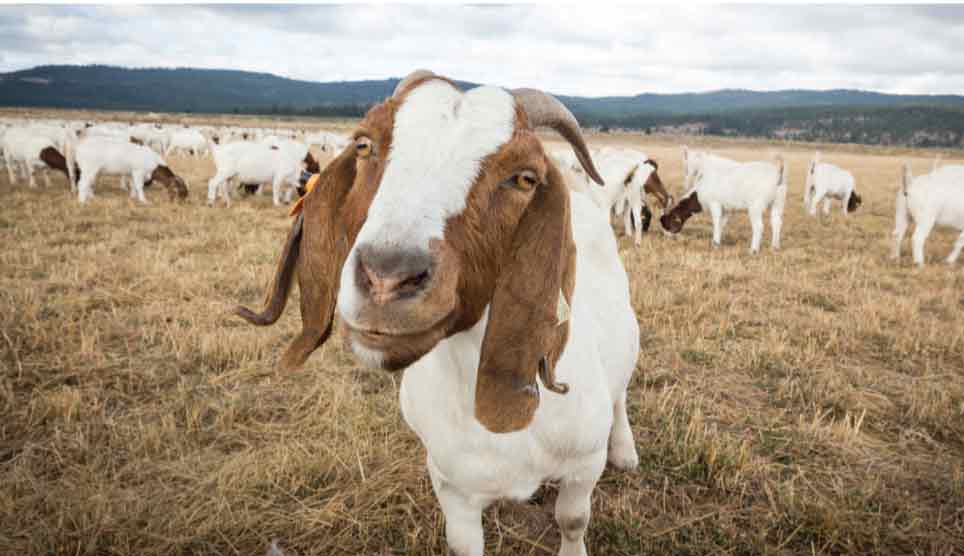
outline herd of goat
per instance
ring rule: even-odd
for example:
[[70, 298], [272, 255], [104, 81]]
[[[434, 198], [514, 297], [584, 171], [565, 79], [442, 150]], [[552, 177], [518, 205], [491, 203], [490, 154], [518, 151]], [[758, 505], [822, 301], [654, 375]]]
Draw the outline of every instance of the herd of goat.
[[[197, 157], [212, 156], [217, 172], [208, 182], [207, 203], [213, 206], [219, 198], [230, 207], [232, 192], [243, 186], [248, 191], [261, 193], [269, 184], [276, 207], [289, 202], [304, 189], [305, 175], [321, 171], [312, 147], [333, 156], [351, 143], [348, 137], [334, 132], [214, 126], [176, 127], [153, 124], [92, 123], [79, 121], [0, 120], [0, 160], [5, 164], [11, 184], [16, 182], [16, 173], [35, 188], [34, 170], [40, 170], [48, 187], [50, 170], [64, 173], [81, 203], [91, 199], [98, 175], [117, 175], [133, 199], [145, 204], [144, 186], [159, 182], [173, 199], [186, 199], [190, 185], [171, 170], [164, 159], [176, 153]], [[752, 229], [751, 251], [758, 252], [762, 239], [765, 212], [769, 211], [773, 248], [778, 250], [787, 185], [784, 159], [740, 163], [708, 152], [692, 151], [683, 146], [684, 194], [676, 204], [658, 176], [658, 164], [637, 149], [608, 147], [591, 150], [594, 161], [604, 175], [604, 189], [588, 188], [585, 174], [571, 151], [554, 149], [548, 152], [568, 176], [569, 187], [587, 192], [600, 208], [623, 216], [626, 230], [638, 246], [653, 217], [646, 196], [652, 195], [661, 211], [660, 225], [669, 234], [679, 233], [687, 219], [707, 207], [713, 222], [712, 244], [719, 247], [729, 211], [747, 211]], [[909, 218], [917, 225], [912, 241], [914, 262], [923, 265], [925, 240], [936, 224], [963, 230], [946, 261], [954, 264], [964, 246], [964, 204], [961, 181], [964, 165], [940, 165], [936, 159], [931, 172], [915, 178], [905, 163], [896, 201], [893, 257], [898, 259]], [[851, 172], [821, 160], [817, 152], [809, 165], [804, 192], [803, 207], [814, 217], [822, 201], [824, 214], [829, 214], [832, 199], [840, 201], [844, 216], [862, 205]]]
[[[176, 198], [186, 198], [190, 186], [164, 162], [175, 151], [214, 158], [217, 173], [208, 183], [207, 203], [230, 199], [232, 188], [271, 185], [276, 205], [301, 195], [264, 307], [258, 312], [238, 306], [236, 314], [255, 325], [272, 325], [282, 315], [295, 278], [301, 291], [302, 329], [281, 359], [281, 368], [298, 369], [329, 337], [337, 320], [340, 335], [357, 358], [371, 367], [392, 371], [404, 369], [399, 395], [403, 417], [426, 447], [430, 481], [443, 511], [448, 545], [454, 554], [477, 556], [484, 552], [482, 509], [499, 498], [527, 499], [546, 479], [559, 481], [554, 515], [562, 533], [559, 555], [586, 555], [584, 536], [590, 517], [590, 496], [607, 462], [623, 470], [637, 467], [638, 457], [626, 410], [627, 389], [639, 354], [639, 327], [610, 220], [615, 211], [637, 243], [652, 217], [646, 197], [651, 194], [662, 211], [659, 223], [667, 234], [679, 233], [690, 216], [708, 209], [713, 221], [713, 243], [719, 246], [729, 212], [747, 211], [752, 228], [751, 251], [761, 248], [765, 213], [769, 212], [773, 248], [778, 250], [788, 184], [785, 160], [739, 162], [683, 147], [684, 191], [677, 202], [664, 188], [656, 162], [637, 150], [607, 147], [591, 151], [574, 116], [556, 98], [537, 90], [481, 87], [465, 92], [445, 78], [420, 70], [401, 81], [392, 96], [370, 109], [351, 137], [233, 128], [166, 129], [153, 125], [18, 122], [4, 127], [0, 143], [11, 182], [16, 171], [32, 185], [34, 168], [56, 169], [67, 175], [81, 202], [89, 201], [98, 174], [122, 175], [133, 198], [145, 203], [143, 185], [158, 181]], [[896, 199], [895, 257], [910, 219], [918, 225], [913, 235], [914, 261], [923, 265], [923, 244], [934, 225], [951, 226], [963, 231], [947, 261], [955, 262], [964, 244], [964, 166], [936, 165], [930, 173], [914, 178], [906, 164]], [[852, 174], [815, 156], [808, 169], [804, 203], [811, 215], [839, 200], [846, 215], [861, 205]], [[552, 127], [569, 145], [546, 152], [534, 129]], [[334, 157], [323, 168], [309, 151], [315, 145]]]

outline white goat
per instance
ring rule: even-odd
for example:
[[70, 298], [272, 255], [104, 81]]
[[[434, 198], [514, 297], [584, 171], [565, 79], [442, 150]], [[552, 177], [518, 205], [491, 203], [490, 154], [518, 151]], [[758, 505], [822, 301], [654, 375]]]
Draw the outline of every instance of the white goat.
[[896, 197], [896, 206], [893, 255], [893, 260], [899, 260], [902, 242], [908, 226], [908, 220], [912, 219], [916, 225], [912, 238], [913, 261], [919, 266], [925, 265], [925, 243], [932, 229], [937, 225], [955, 228], [961, 232], [945, 262], [952, 265], [956, 262], [964, 245], [964, 166], [944, 166], [928, 174], [914, 178], [909, 163], [904, 162], [902, 174]]
[[626, 390], [638, 356], [639, 327], [629, 298], [629, 285], [608, 220], [586, 195], [568, 190], [533, 129], [543, 125], [557, 129], [572, 145], [593, 181], [601, 183], [575, 118], [558, 100], [539, 91], [478, 87], [465, 93], [426, 72], [418, 72], [399, 83], [392, 101], [373, 107], [359, 127], [357, 140], [324, 169], [291, 229], [264, 312], [237, 308], [236, 313], [255, 324], [271, 324], [281, 316], [295, 272], [300, 280], [303, 329], [282, 359], [282, 368], [298, 368], [329, 335], [336, 314], [341, 335], [359, 360], [376, 368], [404, 371], [399, 396], [403, 417], [424, 444], [431, 483], [444, 513], [448, 547], [456, 556], [483, 556], [482, 511], [499, 498], [527, 499], [546, 480], [558, 480], [555, 516], [562, 532], [560, 556], [584, 556], [591, 494], [608, 461], [623, 469], [635, 467], [639, 461], [626, 413]]
[[55, 146], [48, 133], [38, 133], [32, 128], [9, 128], [2, 138], [2, 150], [11, 184], [16, 183], [14, 172], [18, 168], [22, 176], [27, 179], [30, 187], [36, 187], [34, 172], [37, 168], [43, 170], [43, 175], [45, 186], [50, 187], [49, 170], [53, 169], [61, 171], [65, 176], [69, 176], [65, 158]]
[[[646, 203], [646, 192], [654, 194], [664, 210], [672, 204], [672, 197], [666, 193], [657, 173], [657, 164], [644, 153], [630, 148], [604, 147], [593, 152], [592, 156], [605, 183], [603, 188], [589, 187], [579, 184], [575, 189], [587, 191], [594, 202], [608, 218], [612, 211], [624, 217], [624, 233], [628, 236], [633, 235], [635, 245], [641, 245], [641, 234], [648, 226], [652, 214]], [[557, 150], [550, 152], [556, 161], [586, 181], [588, 178], [582, 170], [579, 162], [570, 151]]]
[[[189, 190], [185, 181], [174, 174], [159, 155], [148, 147], [132, 143], [128, 140], [115, 140], [97, 136], [83, 138], [76, 144], [72, 141], [68, 142], [67, 153], [67, 164], [70, 171], [72, 184], [76, 178], [80, 203], [84, 203], [93, 197], [93, 188], [99, 174], [104, 174], [130, 177], [130, 196], [141, 203], [149, 203], [144, 195], [144, 184], [154, 181], [160, 182], [168, 191], [171, 198], [185, 198]], [[74, 163], [79, 172], [79, 176], [74, 176]]]
[[321, 151], [329, 154], [334, 155], [341, 151], [349, 142], [349, 137], [331, 132], [325, 131], [318, 131], [305, 136], [305, 143], [310, 147], [315, 146], [319, 147]]
[[855, 190], [855, 180], [851, 173], [835, 165], [820, 161], [820, 153], [816, 152], [808, 168], [803, 199], [804, 206], [811, 216], [816, 216], [818, 203], [823, 200], [823, 213], [826, 215], [830, 213], [832, 199], [842, 200], [842, 209], [844, 216], [856, 210], [862, 202], [860, 195]]
[[703, 205], [708, 206], [713, 220], [713, 246], [719, 247], [727, 217], [726, 212], [737, 210], [747, 210], [752, 228], [751, 252], [758, 252], [762, 240], [764, 212], [769, 208], [772, 233], [771, 248], [778, 251], [780, 245], [780, 235], [787, 188], [786, 176], [787, 170], [782, 156], [777, 155], [777, 164], [762, 161], [741, 163], [706, 153], [689, 153], [689, 167], [695, 186], [682, 197], [680, 203], [660, 219], [663, 228], [670, 233], [679, 233], [687, 218], [700, 211]]
[[304, 144], [281, 138], [274, 144], [244, 141], [213, 147], [213, 154], [217, 171], [208, 183], [208, 204], [213, 206], [219, 192], [226, 205], [230, 207], [229, 181], [237, 180], [241, 183], [272, 183], [274, 205], [281, 206], [283, 193], [285, 202], [290, 200], [299, 184], [298, 180], [305, 169], [313, 173], [319, 172], [318, 165]]
[[171, 133], [169, 144], [165, 152], [165, 156], [169, 157], [177, 151], [193, 154], [194, 158], [200, 158], [208, 153], [209, 147], [208, 141], [201, 132], [194, 129], [181, 129]]

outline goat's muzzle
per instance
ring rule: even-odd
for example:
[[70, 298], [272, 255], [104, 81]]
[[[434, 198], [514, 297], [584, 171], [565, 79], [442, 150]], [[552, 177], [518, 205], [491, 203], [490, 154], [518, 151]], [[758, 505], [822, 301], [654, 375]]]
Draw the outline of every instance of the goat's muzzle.
[[355, 284], [361, 294], [366, 295], [372, 304], [383, 305], [397, 299], [411, 298], [425, 290], [431, 280], [433, 263], [431, 255], [426, 252], [420, 251], [391, 249], [387, 250], [376, 249], [369, 245], [363, 245], [358, 247]]

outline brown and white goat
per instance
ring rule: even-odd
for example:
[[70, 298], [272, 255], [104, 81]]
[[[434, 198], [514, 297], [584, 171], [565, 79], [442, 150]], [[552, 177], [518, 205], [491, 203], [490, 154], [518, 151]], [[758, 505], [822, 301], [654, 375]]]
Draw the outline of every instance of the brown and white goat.
[[341, 336], [359, 359], [371, 366], [391, 371], [405, 369], [400, 392], [402, 414], [428, 450], [427, 466], [446, 521], [447, 541], [454, 554], [478, 556], [483, 553], [482, 509], [499, 498], [527, 499], [547, 478], [561, 481], [555, 516], [562, 530], [561, 555], [585, 554], [584, 533], [589, 521], [591, 493], [608, 460], [618, 467], [632, 468], [638, 461], [625, 407], [626, 389], [637, 359], [639, 328], [629, 298], [628, 282], [609, 224], [586, 194], [571, 192], [534, 131], [537, 126], [551, 126], [571, 144], [588, 175], [601, 184], [575, 118], [559, 101], [541, 91], [482, 87], [463, 93], [449, 80], [418, 71], [401, 82], [394, 95], [371, 109], [355, 131], [351, 144], [323, 170], [290, 231], [263, 312], [237, 308], [237, 313], [253, 324], [269, 325], [280, 317], [296, 273], [300, 283], [303, 329], [281, 359], [281, 369], [297, 369], [330, 335], [336, 315]]

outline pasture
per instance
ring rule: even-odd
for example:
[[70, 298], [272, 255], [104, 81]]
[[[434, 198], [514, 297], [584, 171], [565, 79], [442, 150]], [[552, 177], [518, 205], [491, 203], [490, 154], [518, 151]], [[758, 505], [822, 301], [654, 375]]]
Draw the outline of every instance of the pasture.
[[[230, 209], [204, 207], [206, 180], [215, 172], [211, 160], [176, 157], [168, 161], [193, 186], [187, 204], [171, 204], [160, 187], [147, 190], [152, 206], [136, 206], [112, 179], [100, 179], [93, 201], [81, 207], [58, 175], [50, 189], [14, 187], [0, 174], [0, 554], [263, 554], [272, 538], [289, 554], [441, 554], [444, 550], [444, 521], [427, 477], [424, 449], [402, 420], [397, 401], [398, 377], [361, 367], [335, 337], [312, 357], [302, 374], [278, 375], [272, 367], [301, 324], [296, 298], [275, 327], [258, 329], [227, 313], [234, 304], [259, 305], [290, 222], [286, 209], [271, 207], [270, 196], [238, 198]], [[659, 162], [661, 179], [678, 199], [681, 192], [681, 142], [742, 160], [762, 159], [781, 151], [789, 163], [790, 181], [781, 252], [770, 252], [768, 224], [760, 255], [748, 254], [750, 226], [743, 213], [731, 217], [721, 249], [711, 249], [709, 214], [696, 215], [675, 240], [660, 233], [657, 217], [639, 249], [619, 238], [642, 334], [640, 359], [629, 393], [629, 414], [642, 464], [634, 473], [607, 470], [594, 493], [587, 545], [592, 555], [680, 554], [957, 554], [964, 549], [964, 266], [942, 264], [957, 234], [937, 229], [927, 243], [928, 267], [911, 266], [908, 240], [901, 263], [889, 260], [900, 159], [911, 159], [916, 173], [929, 171], [933, 152], [821, 145], [823, 159], [853, 171], [864, 204], [853, 216], [805, 217], [801, 199], [812, 145], [589, 133], [590, 145], [616, 143], [638, 146]], [[502, 502], [484, 513], [487, 555], [554, 555], [560, 535], [551, 512], [556, 489], [548, 484], [528, 503]]]

